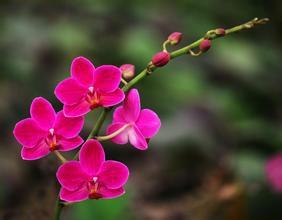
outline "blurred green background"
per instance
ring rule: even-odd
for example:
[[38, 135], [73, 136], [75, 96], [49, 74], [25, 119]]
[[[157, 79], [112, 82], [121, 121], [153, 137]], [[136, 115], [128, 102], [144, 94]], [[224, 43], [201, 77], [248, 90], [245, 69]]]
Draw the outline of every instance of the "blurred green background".
[[[268, 157], [282, 149], [282, 84], [281, 63], [282, 5], [281, 1], [249, 0], [224, 1], [216, 0], [205, 1], [185, 0], [176, 1], [153, 0], [149, 1], [111, 0], [38, 1], [2, 0], [0, 4], [0, 136], [1, 140], [0, 153], [0, 219], [52, 219], [58, 185], [55, 178], [55, 172], [58, 165], [55, 157], [51, 155], [41, 160], [28, 162], [20, 160], [20, 148], [11, 134], [16, 122], [29, 116], [29, 105], [34, 97], [41, 96], [49, 99], [58, 111], [62, 106], [52, 92], [60, 80], [69, 76], [69, 69], [72, 59], [77, 56], [84, 56], [92, 60], [96, 66], [104, 64], [113, 64], [118, 66], [125, 63], [135, 64], [137, 72], [142, 70], [154, 54], [160, 50], [162, 43], [171, 32], [176, 31], [183, 32], [184, 36], [180, 47], [190, 43], [202, 36], [208, 30], [219, 27], [227, 28], [247, 21], [255, 17], [270, 17], [270, 24], [214, 41], [211, 50], [206, 54], [197, 58], [186, 56], [176, 59], [167, 66], [158, 70], [138, 85], [142, 100], [142, 106], [156, 111], [162, 119], [162, 127], [158, 135], [152, 140], [148, 151], [140, 152], [129, 145], [121, 146], [106, 143], [105, 148], [108, 158], [122, 161], [130, 166], [131, 172], [126, 195], [114, 200], [87, 201], [65, 209], [62, 219], [75, 220], [97, 219], [101, 220], [126, 219], [180, 220], [184, 219], [203, 220], [282, 220], [282, 196], [273, 192], [265, 181], [264, 164]], [[89, 114], [82, 136], [86, 137], [98, 115], [98, 111]]]

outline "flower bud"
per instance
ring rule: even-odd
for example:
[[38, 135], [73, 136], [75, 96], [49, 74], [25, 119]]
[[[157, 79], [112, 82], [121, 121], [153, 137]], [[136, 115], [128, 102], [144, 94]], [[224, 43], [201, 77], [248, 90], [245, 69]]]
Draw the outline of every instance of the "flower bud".
[[122, 73], [123, 78], [129, 80], [133, 78], [135, 74], [135, 66], [131, 64], [124, 64], [120, 66], [120, 69]]
[[224, 28], [217, 28], [215, 31], [216, 35], [219, 36], [224, 36], [226, 33]]
[[169, 41], [171, 45], [176, 45], [181, 41], [182, 37], [182, 33], [178, 32], [175, 32], [171, 33], [168, 37], [168, 41]]
[[209, 50], [211, 46], [211, 40], [205, 39], [200, 43], [199, 47], [200, 51], [205, 52]]
[[159, 52], [153, 56], [152, 61], [153, 65], [157, 66], [158, 67], [164, 66], [165, 65], [169, 62], [170, 58], [170, 54], [168, 52], [162, 51], [163, 52]]

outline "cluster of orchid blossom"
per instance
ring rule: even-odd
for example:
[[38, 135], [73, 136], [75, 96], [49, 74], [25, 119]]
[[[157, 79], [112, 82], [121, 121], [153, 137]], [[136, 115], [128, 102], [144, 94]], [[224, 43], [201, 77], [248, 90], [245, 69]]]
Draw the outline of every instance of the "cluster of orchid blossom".
[[[137, 89], [130, 89], [126, 95], [120, 87], [122, 76], [126, 79], [132, 78], [134, 74], [134, 66], [130, 64], [123, 65], [119, 68], [112, 65], [105, 65], [95, 68], [93, 64], [87, 59], [83, 57], [76, 57], [71, 64], [71, 76], [59, 83], [55, 89], [55, 95], [63, 104], [63, 110], [56, 113], [50, 102], [41, 97], [37, 97], [32, 101], [30, 109], [30, 118], [23, 119], [16, 124], [13, 132], [16, 139], [22, 146], [21, 155], [22, 159], [27, 160], [37, 160], [53, 152], [64, 162], [58, 169], [56, 175], [61, 187], [59, 195], [61, 200], [68, 202], [76, 202], [88, 199], [98, 199], [102, 198], [106, 199], [119, 197], [125, 193], [124, 186], [127, 181], [129, 175], [129, 171], [127, 166], [120, 162], [111, 160], [105, 160], [105, 154], [102, 146], [99, 141], [106, 137], [117, 144], [124, 144], [129, 143], [138, 149], [145, 150], [148, 148], [148, 140], [157, 134], [160, 128], [161, 122], [157, 114], [153, 111], [149, 109], [141, 109], [139, 94]], [[113, 114], [113, 122], [107, 127], [106, 136], [96, 137], [90, 137], [96, 139], [88, 139], [85, 141], [78, 135], [83, 128], [85, 115], [91, 111], [99, 107], [112, 107], [122, 103], [122, 105], [116, 108]], [[59, 151], [69, 151], [77, 148], [82, 145], [79, 152], [79, 160], [66, 161]]]
[[[53, 152], [63, 163], [57, 170], [56, 176], [61, 186], [59, 196], [61, 200], [68, 202], [77, 202], [89, 199], [107, 199], [119, 197], [125, 193], [124, 187], [129, 176], [129, 168], [121, 162], [105, 159], [104, 149], [99, 141], [110, 140], [117, 144], [124, 144], [129, 143], [139, 150], [146, 150], [150, 139], [157, 134], [161, 126], [161, 122], [157, 114], [149, 109], [141, 109], [140, 99], [138, 89], [132, 89], [124, 94], [133, 83], [124, 90], [119, 87], [122, 82], [127, 87], [127, 80], [134, 80], [134, 66], [130, 64], [125, 64], [119, 67], [111, 65], [103, 65], [97, 68], [87, 59], [83, 57], [76, 57], [71, 64], [71, 76], [59, 83], [55, 89], [55, 95], [63, 104], [63, 110], [56, 113], [51, 104], [44, 98], [38, 97], [33, 100], [30, 109], [30, 118], [24, 119], [16, 124], [13, 132], [16, 139], [22, 146], [21, 155], [23, 160], [34, 160], [39, 159]], [[178, 32], [171, 33], [163, 44], [163, 50], [155, 54], [145, 70], [139, 74], [142, 78], [142, 74], [150, 74], [155, 68], [164, 66], [174, 57], [185, 54], [193, 56], [198, 56], [209, 50], [213, 39], [232, 33], [251, 28], [258, 24], [263, 24], [267, 22], [267, 18], [261, 19], [256, 18], [246, 23], [227, 30], [220, 28], [207, 32], [205, 36], [192, 44], [171, 53], [167, 51], [167, 44], [176, 45], [182, 40], [182, 33]], [[93, 136], [91, 131], [89, 138], [85, 141], [78, 135], [83, 128], [85, 115], [98, 107], [108, 108], [116, 107], [119, 103], [123, 103], [114, 110], [112, 123], [106, 128], [106, 136]], [[280, 171], [282, 166], [282, 156], [278, 155], [267, 162], [266, 171], [268, 179], [276, 190], [282, 192], [282, 176]], [[78, 160], [67, 161], [59, 152], [69, 151], [80, 147]], [[198, 47], [198, 51], [194, 53], [192, 49]]]
[[[149, 109], [141, 109], [140, 99], [138, 89], [130, 89], [126, 95], [120, 87], [121, 83], [125, 84], [134, 77], [135, 67], [129, 63], [118, 67], [111, 65], [105, 65], [95, 68], [91, 61], [83, 57], [78, 57], [73, 60], [70, 70], [71, 76], [61, 81], [56, 87], [54, 92], [59, 101], [63, 104], [63, 110], [56, 113], [50, 102], [39, 96], [32, 101], [30, 109], [30, 117], [17, 123], [14, 129], [14, 136], [22, 146], [21, 157], [25, 160], [34, 160], [39, 159], [53, 152], [63, 163], [58, 169], [56, 176], [61, 186], [60, 199], [67, 202], [77, 202], [87, 199], [114, 198], [125, 194], [124, 187], [129, 175], [129, 171], [126, 165], [116, 161], [105, 161], [105, 154], [102, 146], [99, 141], [110, 140], [117, 144], [130, 144], [140, 150], [146, 150], [150, 139], [157, 134], [161, 126], [161, 122], [157, 114]], [[123, 104], [114, 110], [112, 123], [106, 128], [106, 136], [91, 137], [85, 141], [78, 135], [83, 128], [85, 115], [98, 107], [109, 108], [121, 103]], [[163, 50], [153, 56], [147, 68], [149, 74], [151, 67], [161, 67], [167, 64], [171, 58], [166, 48], [167, 44], [176, 45], [182, 40], [182, 32], [172, 32], [163, 44]], [[79, 152], [79, 160], [67, 161], [59, 152], [69, 151], [77, 148], [82, 145]], [[190, 50], [190, 54], [195, 56], [205, 52], [211, 47], [211, 40], [207, 38], [200, 42], [198, 54]], [[214, 30], [218, 36], [223, 36], [225, 32], [224, 28]]]

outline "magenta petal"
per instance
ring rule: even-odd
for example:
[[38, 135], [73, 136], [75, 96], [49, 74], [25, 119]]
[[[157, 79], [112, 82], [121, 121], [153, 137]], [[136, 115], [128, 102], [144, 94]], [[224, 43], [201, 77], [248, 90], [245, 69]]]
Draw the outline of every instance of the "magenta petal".
[[44, 140], [41, 140], [37, 145], [32, 148], [28, 148], [24, 147], [22, 148], [21, 155], [22, 159], [27, 160], [36, 160], [41, 158], [49, 154], [50, 153], [48, 145], [46, 144]]
[[87, 174], [91, 176], [95, 176], [100, 170], [101, 167], [105, 160], [105, 155], [104, 150], [101, 144], [96, 140], [90, 139], [91, 140], [87, 140], [83, 145], [80, 151], [79, 156], [80, 162], [82, 167]]
[[124, 117], [127, 121], [128, 122], [134, 122], [137, 120], [140, 113], [140, 99], [139, 94], [137, 89], [131, 89], [128, 93], [126, 97], [123, 105]]
[[100, 104], [104, 107], [110, 107], [118, 104], [124, 100], [125, 96], [124, 97], [124, 92], [119, 88], [113, 92], [109, 93], [105, 93], [101, 94], [100, 99]]
[[83, 127], [84, 121], [84, 117], [77, 117], [69, 118], [65, 117], [62, 111], [61, 111], [57, 113], [56, 121], [55, 122], [54, 129], [56, 133], [57, 134], [61, 135], [66, 138], [71, 138], [75, 137], [79, 134]]
[[107, 199], [111, 199], [116, 198], [123, 195], [124, 193], [125, 195], [125, 191], [122, 187], [117, 189], [111, 189], [104, 187], [106, 186], [101, 186], [99, 190], [99, 192], [102, 196], [102, 198]]
[[83, 143], [83, 139], [82, 138], [78, 136], [79, 137], [76, 137], [68, 139], [63, 138], [59, 140], [58, 145], [59, 143], [59, 149], [57, 150], [64, 151], [69, 151], [74, 149], [78, 147]]
[[15, 126], [13, 133], [18, 142], [23, 145], [27, 147], [25, 148], [30, 148], [35, 146], [41, 138], [46, 136], [47, 134], [47, 132], [41, 129], [38, 125], [33, 119], [29, 118], [27, 119], [25, 119], [18, 122]]
[[89, 87], [93, 85], [93, 76], [95, 69], [94, 65], [87, 59], [83, 57], [78, 57], [74, 59], [71, 65], [71, 76], [75, 79], [82, 85]]
[[266, 175], [268, 181], [272, 188], [277, 192], [282, 192], [282, 171], [281, 173], [282, 167], [282, 154], [280, 153], [278, 153], [267, 160], [265, 167]]
[[147, 144], [146, 140], [140, 131], [136, 126], [135, 126], [130, 129], [128, 135], [129, 133], [129, 141], [132, 145], [138, 149], [142, 150], [146, 150], [148, 148], [148, 144]]
[[63, 110], [65, 116], [68, 117], [77, 117], [82, 116], [86, 114], [91, 111], [89, 103], [84, 100], [83, 100], [78, 103], [73, 105], [64, 105]]
[[95, 69], [94, 76], [94, 89], [100, 92], [105, 92], [107, 93], [115, 91], [119, 86], [121, 80], [121, 76], [122, 74], [120, 69], [119, 68], [112, 65], [103, 65]]
[[59, 194], [60, 195], [60, 199], [65, 201], [68, 202], [79, 202], [88, 199], [89, 192], [86, 186], [84, 186], [74, 191], [70, 191], [65, 188], [62, 187]]
[[124, 113], [123, 106], [120, 106], [116, 108], [113, 114], [113, 122], [116, 123], [116, 122], [125, 123], [127, 122], [124, 116]]
[[56, 87], [54, 92], [56, 96], [63, 104], [72, 105], [78, 102], [85, 96], [88, 91], [88, 88], [81, 85], [74, 79], [72, 78], [67, 78], [59, 83]]
[[47, 130], [53, 127], [53, 125], [55, 121], [56, 113], [51, 104], [45, 99], [41, 97], [36, 97], [32, 102], [30, 109], [30, 113], [32, 118], [37, 122], [40, 127]]
[[[118, 135], [111, 139], [111, 141], [112, 141], [117, 144], [124, 144], [128, 143], [128, 129], [130, 128], [126, 129]], [[114, 123], [110, 125], [109, 125], [107, 129], [107, 135], [108, 135], [116, 131], [125, 125], [124, 123]]]
[[127, 180], [129, 175], [129, 171], [127, 167], [122, 163], [115, 161], [109, 160], [104, 162], [101, 168], [99, 176], [99, 181], [103, 183], [106, 187], [112, 189], [116, 189], [121, 187], [125, 184]]
[[147, 109], [143, 109], [141, 112], [139, 117], [136, 123], [137, 126], [145, 138], [151, 138], [155, 135], [156, 135], [160, 128], [161, 124], [161, 122], [157, 114], [151, 110]]
[[77, 161], [69, 161], [60, 166], [57, 171], [56, 176], [59, 182], [62, 186], [68, 190], [72, 190], [70, 191], [77, 190], [79, 187], [80, 189], [82, 185], [86, 184], [89, 178], [89, 176], [85, 173], [81, 167], [80, 163]]

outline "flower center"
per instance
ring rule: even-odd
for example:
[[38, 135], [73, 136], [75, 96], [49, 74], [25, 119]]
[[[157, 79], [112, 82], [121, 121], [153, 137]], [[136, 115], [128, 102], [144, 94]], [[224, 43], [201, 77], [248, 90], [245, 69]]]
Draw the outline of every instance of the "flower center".
[[98, 179], [98, 177], [93, 177], [94, 184], [95, 183], [96, 183]]
[[100, 95], [96, 92], [94, 91], [94, 87], [92, 86], [87, 89], [89, 90], [86, 96], [86, 100], [90, 105], [90, 107], [93, 111], [93, 109], [98, 107], [100, 104], [99, 105], [100, 101]]
[[57, 142], [57, 138], [55, 134], [54, 133], [54, 128], [50, 128], [52, 129], [49, 129], [49, 133], [47, 137], [45, 139], [45, 143], [49, 146], [49, 150], [52, 152], [58, 149], [59, 148], [59, 144]]
[[98, 191], [99, 184], [98, 181], [98, 177], [93, 177], [93, 180], [88, 182], [88, 184], [89, 196], [88, 194], [89, 199], [97, 199], [95, 200], [102, 198], [102, 196]]

